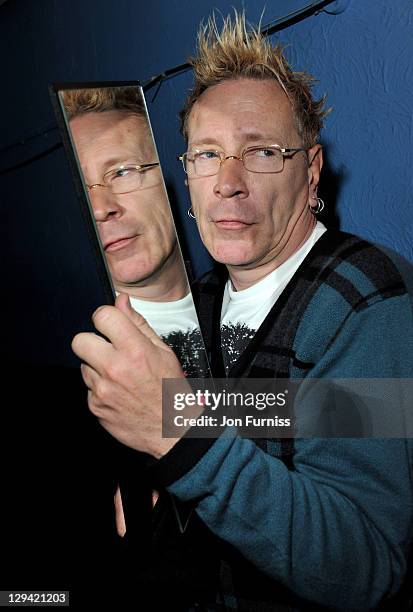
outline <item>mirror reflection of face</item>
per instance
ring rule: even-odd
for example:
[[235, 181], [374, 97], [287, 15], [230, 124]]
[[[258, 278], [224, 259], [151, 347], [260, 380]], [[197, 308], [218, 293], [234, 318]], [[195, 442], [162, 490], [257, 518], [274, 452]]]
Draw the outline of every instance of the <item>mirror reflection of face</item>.
[[[98, 230], [115, 287], [119, 291], [125, 291], [131, 295], [151, 299], [162, 299], [162, 295], [168, 294], [169, 299], [178, 299], [188, 291], [181, 286], [186, 283], [172, 218], [163, 185], [160, 166], [144, 169], [141, 189], [126, 193], [114, 194], [111, 189], [103, 185], [103, 176], [121, 166], [150, 164], [158, 161], [148, 123], [144, 117], [121, 110], [110, 110], [101, 112], [86, 112], [73, 118], [69, 123], [85, 182], [89, 187], [89, 195]], [[170, 292], [175, 286], [182, 295], [173, 296]]]

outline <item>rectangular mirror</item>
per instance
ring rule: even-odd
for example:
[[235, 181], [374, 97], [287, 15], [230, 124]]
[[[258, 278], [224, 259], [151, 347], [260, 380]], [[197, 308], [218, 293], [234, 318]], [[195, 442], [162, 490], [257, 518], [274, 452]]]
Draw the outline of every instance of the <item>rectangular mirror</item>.
[[55, 111], [78, 187], [81, 204], [88, 226], [97, 234], [101, 252], [115, 293], [128, 293], [133, 309], [142, 314], [155, 331], [176, 353], [184, 371], [190, 377], [209, 376], [209, 370], [197, 316], [167, 194], [142, 89], [138, 82], [110, 82], [105, 83], [56, 84], [52, 88]]

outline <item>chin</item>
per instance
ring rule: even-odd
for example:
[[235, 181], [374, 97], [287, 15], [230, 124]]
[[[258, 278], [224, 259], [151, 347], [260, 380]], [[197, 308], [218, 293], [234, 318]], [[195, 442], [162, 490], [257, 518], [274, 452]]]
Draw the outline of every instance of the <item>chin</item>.
[[256, 259], [256, 255], [248, 249], [237, 248], [225, 246], [221, 246], [211, 250], [210, 253], [214, 260], [218, 262], [226, 265], [237, 266], [247, 265]]
[[152, 266], [144, 267], [139, 267], [135, 266], [134, 268], [126, 270], [119, 270], [115, 269], [111, 270], [112, 277], [115, 285], [123, 286], [124, 287], [130, 285], [138, 285], [142, 283], [155, 274], [158, 268]]

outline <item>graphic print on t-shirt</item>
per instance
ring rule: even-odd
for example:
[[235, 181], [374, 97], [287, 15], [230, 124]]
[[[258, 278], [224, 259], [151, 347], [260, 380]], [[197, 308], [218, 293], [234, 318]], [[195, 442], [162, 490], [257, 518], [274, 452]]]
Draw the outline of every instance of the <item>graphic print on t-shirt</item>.
[[162, 340], [174, 351], [187, 377], [201, 378], [208, 376], [208, 366], [206, 362], [206, 358], [202, 336], [199, 328], [189, 329], [189, 327], [186, 331], [176, 330], [161, 336]]
[[238, 322], [236, 323], [229, 323], [221, 326], [221, 337], [223, 360], [226, 371], [228, 371], [237, 360], [255, 334], [255, 329], [250, 328], [247, 324]]

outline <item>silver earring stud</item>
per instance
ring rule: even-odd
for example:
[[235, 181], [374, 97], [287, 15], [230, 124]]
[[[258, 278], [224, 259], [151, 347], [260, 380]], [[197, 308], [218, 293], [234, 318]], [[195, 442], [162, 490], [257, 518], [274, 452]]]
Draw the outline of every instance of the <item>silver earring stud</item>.
[[192, 211], [192, 207], [190, 207], [187, 212], [188, 217], [190, 217], [192, 219], [196, 219], [196, 218]]

